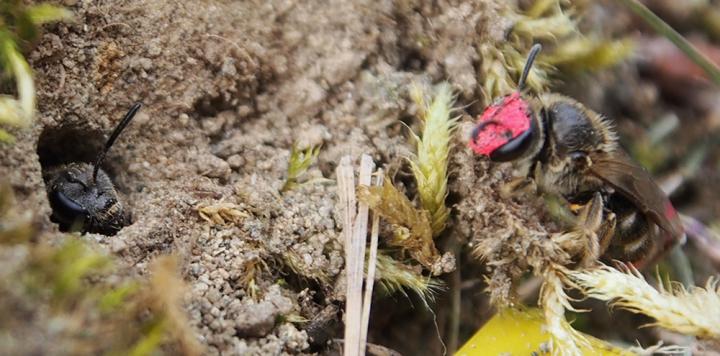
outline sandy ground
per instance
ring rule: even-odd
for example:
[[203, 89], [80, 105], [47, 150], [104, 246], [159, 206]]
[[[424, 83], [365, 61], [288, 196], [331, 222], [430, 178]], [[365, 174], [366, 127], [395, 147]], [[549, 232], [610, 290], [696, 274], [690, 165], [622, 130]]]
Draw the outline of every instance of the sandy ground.
[[[115, 236], [87, 235], [120, 259], [128, 273], [145, 274], [148, 262], [157, 255], [173, 253], [181, 256], [185, 280], [191, 285], [188, 308], [191, 322], [209, 353], [262, 354], [298, 353], [311, 351], [305, 324], [283, 321], [279, 316], [296, 315], [310, 319], [323, 309], [340, 318], [343, 257], [334, 183], [311, 184], [283, 194], [277, 193], [284, 180], [291, 145], [324, 145], [317, 164], [311, 169], [310, 176], [333, 178], [334, 167], [342, 155], [367, 153], [391, 171], [402, 170], [412, 149], [402, 122], [415, 126], [405, 89], [411, 81], [429, 82], [450, 78], [462, 101], [470, 103], [477, 94], [475, 69], [478, 60], [475, 46], [483, 35], [497, 36], [486, 25], [494, 15], [492, 6], [480, 1], [429, 5], [422, 2], [364, 1], [174, 2], [141, 0], [137, 1], [67, 1], [76, 16], [75, 23], [52, 25], [28, 57], [36, 73], [38, 92], [38, 120], [31, 130], [18, 133], [18, 143], [0, 158], [0, 165], [16, 192], [22, 208], [33, 211], [44, 240], [57, 238], [57, 226], [49, 221], [50, 211], [42, 177], [43, 170], [70, 161], [91, 160], [110, 130], [135, 101], [145, 105], [111, 152], [105, 168], [114, 180], [134, 221]], [[195, 206], [221, 201], [235, 203], [253, 214], [238, 227], [211, 226], [199, 218]], [[475, 189], [472, 167], [454, 184], [454, 200], [484, 193]], [[262, 261], [257, 280], [260, 296], [253, 300], [240, 282], [252, 262]], [[472, 216], [489, 208], [472, 204], [460, 205]], [[472, 227], [459, 228], [465, 237], [472, 235]], [[401, 297], [390, 302], [404, 306], [408, 301]], [[294, 271], [286, 267], [289, 257], [297, 265]], [[321, 281], [313, 280], [320, 272], [328, 277]], [[408, 185], [413, 180], [403, 172]]]
[[[344, 288], [341, 226], [333, 172], [341, 156], [367, 154], [397, 178], [395, 183], [412, 193], [415, 186], [405, 160], [414, 150], [406, 125], [419, 128], [406, 90], [411, 82], [430, 83], [449, 80], [458, 96], [458, 104], [471, 116], [483, 107], [478, 82], [480, 44], [502, 40], [511, 23], [498, 15], [498, 6], [487, 0], [434, 2], [406, 0], [260, 1], [64, 0], [76, 17], [75, 22], [50, 26], [28, 57], [37, 74], [38, 118], [31, 130], [16, 132], [18, 142], [0, 155], [0, 168], [16, 192], [20, 208], [32, 211], [42, 239], [55, 240], [62, 234], [51, 220], [42, 172], [65, 162], [92, 160], [108, 133], [134, 102], [143, 102], [143, 108], [111, 151], [104, 169], [111, 175], [134, 222], [114, 236], [88, 234], [81, 238], [96, 242], [121, 261], [120, 269], [130, 275], [147, 275], [149, 262], [158, 255], [175, 254], [181, 258], [183, 277], [190, 287], [187, 308], [189, 318], [208, 354], [301, 354], [324, 350], [310, 339], [340, 337]], [[511, 221], [538, 235], [545, 232], [536, 205], [502, 201], [496, 192], [508, 174], [505, 166], [494, 166], [473, 157], [463, 142], [472, 120], [466, 113], [461, 119], [452, 156], [449, 202], [453, 210], [448, 228], [437, 244], [443, 253], [455, 243], [449, 237], [467, 246], [472, 237], [497, 236], [500, 243], [515, 231]], [[449, 296], [440, 292], [432, 315], [412, 296], [376, 297], [369, 340], [408, 354], [441, 354], [443, 346], [437, 333], [446, 335]], [[488, 270], [471, 258], [467, 247], [456, 257], [463, 266], [463, 334], [479, 326], [488, 311], [482, 276]], [[323, 145], [317, 162], [308, 173], [309, 177], [329, 179], [280, 194], [293, 142], [301, 148]], [[198, 217], [197, 205], [230, 202], [249, 214], [239, 225], [213, 226]], [[257, 288], [249, 291], [244, 277], [254, 272]], [[506, 285], [491, 275], [489, 284]], [[420, 350], [416, 340], [429, 340]], [[528, 246], [512, 246], [523, 252]]]

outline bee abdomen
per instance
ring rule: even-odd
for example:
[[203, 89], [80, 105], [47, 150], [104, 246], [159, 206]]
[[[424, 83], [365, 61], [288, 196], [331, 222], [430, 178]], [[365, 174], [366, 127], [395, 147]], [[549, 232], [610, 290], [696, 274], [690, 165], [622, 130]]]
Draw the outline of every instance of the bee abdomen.
[[655, 241], [650, 234], [640, 235], [636, 241], [626, 244], [611, 245], [603, 256], [603, 259], [605, 263], [615, 260], [626, 262], [630, 262], [636, 264], [645, 260], [654, 253], [656, 248]]
[[608, 208], [615, 213], [617, 222], [612, 240], [608, 249], [603, 256], [606, 261], [618, 260], [626, 262], [636, 262], [644, 260], [647, 256], [652, 254], [655, 248], [655, 241], [653, 237], [657, 232], [657, 227], [641, 212], [630, 202], [622, 196], [616, 195], [612, 195], [608, 201]]
[[621, 216], [617, 216], [617, 223], [615, 233], [615, 237], [610, 245], [636, 245], [644, 236], [648, 234], [650, 226], [645, 216], [636, 211], [631, 211]]

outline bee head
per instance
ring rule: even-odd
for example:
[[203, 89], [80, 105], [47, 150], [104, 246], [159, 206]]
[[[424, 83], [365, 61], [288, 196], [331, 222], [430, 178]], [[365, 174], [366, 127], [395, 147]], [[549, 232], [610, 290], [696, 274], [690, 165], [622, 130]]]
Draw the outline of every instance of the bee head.
[[[83, 173], [83, 167], [89, 173], [91, 168], [85, 164], [72, 164], [67, 167], [68, 170], [58, 174], [52, 183], [52, 187], [48, 193], [50, 206], [54, 210], [51, 217], [53, 221], [60, 223], [63, 229], [73, 229], [75, 225], [81, 226], [91, 217], [91, 213], [87, 208], [85, 196], [89, 196], [86, 192], [89, 187], [82, 177], [77, 178], [71, 175], [70, 170]], [[89, 176], [89, 174], [83, 174], [84, 175]]]
[[486, 109], [480, 117], [477, 124], [473, 130], [469, 146], [477, 154], [489, 157], [491, 160], [501, 162], [511, 161], [518, 158], [528, 150], [538, 129], [530, 106], [521, 94], [534, 60], [541, 48], [540, 44], [535, 44], [532, 48], [519, 82], [517, 91], [500, 99]]
[[63, 165], [49, 175], [53, 177], [48, 188], [48, 196], [52, 211], [51, 219], [59, 224], [62, 231], [73, 230], [79, 230], [85, 232], [96, 232], [113, 235], [127, 222], [121, 206], [117, 199], [117, 195], [110, 177], [100, 168], [108, 152], [120, 134], [133, 118], [142, 105], [137, 102], [125, 116], [111, 134], [104, 147], [100, 152], [94, 164], [79, 162]]
[[476, 154], [487, 156], [494, 161], [510, 161], [521, 156], [531, 144], [535, 125], [527, 102], [517, 92], [503, 98], [486, 109], [473, 130], [471, 139], [470, 146]]

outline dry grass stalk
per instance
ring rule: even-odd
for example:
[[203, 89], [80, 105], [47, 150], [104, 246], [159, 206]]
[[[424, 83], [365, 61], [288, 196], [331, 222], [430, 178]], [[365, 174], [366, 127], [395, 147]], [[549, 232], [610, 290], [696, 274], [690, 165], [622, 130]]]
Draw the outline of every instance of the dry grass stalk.
[[419, 115], [423, 124], [421, 136], [413, 135], [417, 144], [417, 155], [410, 160], [413, 173], [418, 185], [418, 193], [423, 207], [430, 213], [433, 235], [437, 236], [444, 230], [450, 211], [445, 204], [447, 193], [448, 159], [451, 147], [450, 142], [457, 120], [450, 117], [453, 103], [452, 91], [448, 83], [443, 83], [438, 86], [432, 101], [428, 104], [422, 89], [416, 84], [411, 87], [410, 96], [419, 108]]
[[720, 339], [720, 285], [716, 279], [709, 280], [704, 288], [697, 287], [687, 290], [680, 284], [676, 284], [666, 287], [661, 284], [657, 290], [649, 285], [642, 276], [634, 267], [627, 265], [619, 265], [620, 270], [605, 266], [588, 270], [564, 272], [581, 287], [587, 296], [610, 302], [619, 307], [650, 316], [656, 319], [656, 325], [685, 334], [693, 335], [704, 338]]
[[432, 271], [434, 264], [441, 258], [434, 244], [429, 214], [426, 210], [416, 209], [408, 198], [393, 185], [387, 176], [382, 187], [370, 187], [362, 185], [358, 187], [358, 199], [368, 204], [373, 211], [392, 224], [395, 232], [394, 236], [387, 241], [388, 245], [401, 248], [409, 253], [411, 257], [417, 261], [427, 269]]
[[[369, 325], [372, 297], [374, 286], [375, 276], [377, 261], [378, 246], [379, 226], [379, 216], [375, 213], [372, 220], [370, 248], [366, 274], [365, 293], [363, 298], [362, 321], [361, 328], [360, 345], [367, 345], [367, 334]], [[375, 186], [382, 186], [384, 178], [382, 169], [380, 169], [375, 173], [376, 179]]]
[[173, 256], [162, 256], [155, 260], [150, 267], [151, 272], [150, 287], [147, 292], [147, 299], [153, 311], [162, 317], [160, 324], [166, 326], [165, 328], [173, 339], [177, 340], [179, 347], [184, 355], [202, 355], [202, 347], [197, 340], [186, 316], [183, 302], [186, 286], [184, 282], [179, 276], [177, 258]]
[[355, 257], [356, 253], [353, 249], [358, 245], [353, 243], [355, 231], [354, 226], [356, 215], [355, 182], [353, 168], [349, 156], [344, 156], [336, 169], [338, 195], [343, 214], [343, 232], [345, 244], [345, 256], [347, 280], [346, 285], [346, 304], [343, 354], [349, 356], [356, 356], [361, 352], [359, 347], [360, 337], [358, 330], [355, 326], [359, 325], [361, 312], [362, 274], [362, 269], [359, 276], [356, 270], [358, 265], [362, 268]]
[[[583, 37], [578, 29], [576, 12], [581, 5], [561, 0], [537, 0], [526, 11], [521, 10], [515, 2], [502, 2], [506, 7], [502, 11], [503, 17], [514, 20], [512, 28], [501, 42], [487, 41], [478, 47], [482, 61], [479, 72], [481, 77], [485, 104], [490, 104], [495, 97], [506, 95], [515, 90], [517, 77], [524, 66], [529, 48], [534, 43], [540, 41], [548, 45], [536, 61], [527, 79], [527, 85], [534, 90], [541, 91], [549, 82], [548, 75], [554, 65], [563, 66], [575, 70], [591, 70], [613, 65], [630, 55], [631, 42], [626, 40], [616, 41], [607, 38], [605, 34], [593, 33]], [[552, 46], [552, 41], [558, 45]]]
[[[348, 291], [346, 298], [346, 338], [348, 326], [350, 326], [352, 337], [351, 339], [345, 338], [346, 346], [351, 348], [354, 347], [357, 349], [357, 355], [365, 355], [365, 346], [362, 342], [362, 327], [363, 301], [362, 290], [364, 271], [364, 266], [368, 226], [369, 206], [360, 200], [358, 207], [358, 212], [354, 222], [352, 240], [346, 243], [346, 254], [349, 259], [346, 259], [347, 266], [346, 270]], [[370, 185], [371, 181], [372, 173], [374, 169], [374, 162], [370, 156], [363, 154], [361, 158], [358, 183], [362, 185]], [[349, 341], [356, 342], [355, 346]]]

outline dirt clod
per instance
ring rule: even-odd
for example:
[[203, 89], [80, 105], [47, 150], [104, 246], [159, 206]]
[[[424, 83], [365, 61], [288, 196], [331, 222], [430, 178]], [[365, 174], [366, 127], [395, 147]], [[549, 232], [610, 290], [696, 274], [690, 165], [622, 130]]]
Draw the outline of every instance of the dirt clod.
[[[292, 309], [292, 301], [288, 298], [281, 295], [277, 287], [271, 287], [266, 296], [262, 301], [256, 304], [251, 303], [238, 305], [231, 309], [229, 313], [235, 315], [235, 328], [239, 337], [264, 337], [274, 328], [277, 317], [288, 314]], [[290, 335], [294, 333], [286, 327], [284, 330], [286, 335]], [[297, 345], [297, 339], [293, 342]], [[294, 335], [293, 338], [298, 339]]]

